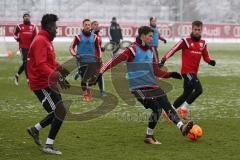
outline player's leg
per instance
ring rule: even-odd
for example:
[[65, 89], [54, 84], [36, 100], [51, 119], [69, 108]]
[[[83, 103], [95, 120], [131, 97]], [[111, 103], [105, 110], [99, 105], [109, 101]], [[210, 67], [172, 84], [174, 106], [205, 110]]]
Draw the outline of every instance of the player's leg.
[[88, 102], [90, 100], [91, 96], [91, 92], [89, 88], [87, 83], [88, 75], [86, 75], [87, 71], [87, 65], [85, 65], [79, 68], [79, 72], [81, 76], [81, 85], [83, 93], [83, 100], [84, 102]]
[[29, 49], [25, 48], [22, 48], [23, 62], [24, 69], [27, 80], [28, 79], [27, 70], [27, 58]]
[[184, 79], [183, 90], [182, 96], [181, 94], [175, 101], [174, 100], [173, 106], [176, 110], [177, 109], [186, 101], [189, 96], [193, 91], [194, 87], [193, 89], [193, 86], [191, 82], [191, 79], [188, 78], [187, 75], [182, 75]]
[[[36, 143], [36, 136], [33, 134], [31, 133], [36, 133], [39, 135], [39, 131], [43, 128], [51, 124], [51, 128], [47, 139], [44, 148], [43, 146], [43, 151], [47, 153], [54, 154], [61, 154], [61, 152], [53, 148], [53, 144], [58, 132], [65, 117], [66, 113], [66, 108], [65, 108], [60, 94], [50, 89], [44, 89], [37, 91], [34, 93], [38, 96], [39, 100], [42, 99], [42, 101], [44, 108], [50, 113], [39, 123], [37, 123], [34, 127], [28, 128], [28, 132], [34, 139]], [[37, 131], [37, 132], [34, 131], [38, 130]], [[38, 137], [39, 140], [39, 136]]]
[[189, 106], [190, 105], [201, 95], [203, 91], [201, 83], [199, 79], [194, 75], [193, 84], [194, 88], [194, 92], [187, 98], [186, 102]]
[[23, 59], [24, 56], [23, 55], [22, 48], [20, 48], [21, 55], [22, 61], [22, 63], [19, 68], [17, 72], [14, 77], [14, 81], [15, 85], [17, 85], [18, 87], [19, 83], [19, 77], [24, 70], [24, 63], [23, 65], [24, 57]]
[[183, 75], [182, 75], [184, 79], [183, 90], [183, 91], [182, 95], [177, 98], [173, 104], [173, 107], [176, 109], [178, 109], [179, 114], [181, 117], [181, 118], [185, 119], [185, 120], [189, 118], [188, 105], [186, 102], [187, 98], [191, 95], [194, 89], [193, 82], [192, 84], [192, 79], [193, 79], [191, 74], [185, 74]]
[[[191, 129], [193, 125], [193, 122], [191, 121], [189, 121], [185, 124], [183, 123], [175, 110], [170, 103], [168, 99], [166, 94], [165, 93], [161, 93], [161, 96], [157, 97], [158, 102], [160, 106], [161, 107], [162, 107], [168, 116], [171, 121], [179, 128], [182, 133], [183, 136], [186, 136], [189, 132]], [[163, 92], [162, 90], [161, 92]]]
[[157, 57], [157, 60], [159, 60], [158, 47], [154, 47], [154, 50]]
[[100, 95], [103, 96], [104, 96], [104, 80], [103, 75], [101, 75], [98, 80], [98, 86], [100, 91]]
[[46, 90], [36, 90], [38, 91], [34, 91], [35, 95], [37, 96], [39, 100], [42, 104], [44, 108], [48, 113], [48, 115], [38, 123], [34, 126], [27, 129], [28, 133], [32, 136], [34, 140], [37, 145], [41, 145], [41, 141], [39, 139], [39, 131], [47, 126], [52, 122], [54, 115], [54, 113], [51, 106], [52, 106], [52, 102], [49, 98], [48, 93]]
[[119, 50], [120, 48], [120, 42], [116, 43], [115, 43], [113, 52], [113, 56], [115, 56]]
[[162, 144], [155, 138], [153, 133], [156, 126], [160, 117], [162, 110], [159, 105], [157, 101], [154, 99], [147, 99], [137, 98], [138, 101], [147, 109], [147, 108], [151, 108], [152, 110], [152, 112], [150, 116], [149, 115], [148, 126], [146, 131], [146, 135], [144, 139], [144, 142], [148, 144]]
[[80, 67], [80, 63], [77, 59], [77, 64], [78, 68], [74, 75], [73, 74], [73, 79], [76, 80], [78, 79], [80, 75], [81, 75], [79, 71]]
[[63, 121], [65, 118], [67, 111], [62, 101], [61, 95], [55, 91], [50, 90], [48, 91], [49, 95], [49, 101], [52, 101], [52, 107], [51, 105], [53, 112], [54, 110], [54, 115], [51, 123], [51, 127], [49, 132], [44, 148], [43, 146], [43, 151], [47, 153], [54, 154], [62, 154], [61, 152], [56, 149], [53, 148], [54, 141], [59, 131]]

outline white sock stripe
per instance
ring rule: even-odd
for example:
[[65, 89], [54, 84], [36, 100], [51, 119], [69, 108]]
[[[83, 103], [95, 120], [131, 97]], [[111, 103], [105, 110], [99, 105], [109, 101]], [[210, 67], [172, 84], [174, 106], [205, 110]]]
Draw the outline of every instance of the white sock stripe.
[[53, 101], [48, 92], [44, 89], [42, 89], [42, 91], [49, 103], [53, 111], [54, 109], [55, 111], [56, 107]]

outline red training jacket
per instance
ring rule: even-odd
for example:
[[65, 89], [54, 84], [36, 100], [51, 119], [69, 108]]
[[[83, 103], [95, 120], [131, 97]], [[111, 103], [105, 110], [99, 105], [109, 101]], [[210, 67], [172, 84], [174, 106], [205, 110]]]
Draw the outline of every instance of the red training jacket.
[[193, 41], [190, 37], [186, 38], [185, 38], [180, 41], [166, 54], [164, 56], [161, 60], [166, 61], [177, 52], [177, 51], [182, 50], [182, 64], [181, 73], [183, 74], [187, 74], [191, 73], [197, 75], [199, 69], [199, 65], [202, 57], [206, 63], [209, 63], [211, 59], [210, 59], [208, 51], [208, 48], [206, 43], [205, 40], [201, 40], [197, 42]]
[[20, 24], [19, 24], [15, 27], [13, 35], [14, 35], [14, 39], [19, 41], [19, 48], [25, 48], [29, 49], [32, 42], [37, 33], [37, 29], [36, 25], [35, 25], [31, 23], [28, 25], [27, 25], [23, 23], [22, 23]]
[[56, 60], [56, 57], [53, 45], [52, 44], [53, 37], [46, 31], [45, 30], [41, 30], [32, 43], [30, 48], [29, 51], [27, 65], [27, 69], [29, 81], [30, 88], [33, 90], [37, 90], [44, 89], [50, 86], [49, 81], [49, 77], [50, 75], [55, 73], [54, 70], [58, 67], [60, 66]]
[[[132, 52], [129, 50], [133, 50], [133, 52], [136, 52], [136, 50], [134, 46], [138, 45], [141, 49], [145, 50], [150, 48], [146, 47], [145, 47], [140, 44], [136, 42], [135, 42], [128, 48], [130, 49], [126, 49], [121, 53], [117, 55], [110, 60], [101, 66], [100, 73], [103, 73], [117, 65], [119, 63], [123, 61], [132, 62], [134, 60], [134, 56]], [[153, 60], [153, 65], [154, 73], [157, 77], [164, 78], [170, 78], [172, 73], [171, 72], [167, 72], [163, 70], [159, 67], [157, 58], [156, 57], [154, 53]], [[150, 86], [148, 87], [155, 88], [159, 86], [157, 86]]]

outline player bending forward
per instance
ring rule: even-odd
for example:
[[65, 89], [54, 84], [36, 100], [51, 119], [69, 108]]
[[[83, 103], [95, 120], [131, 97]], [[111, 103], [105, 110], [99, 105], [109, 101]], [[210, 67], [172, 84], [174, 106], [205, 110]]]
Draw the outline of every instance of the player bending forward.
[[190, 121], [185, 124], [181, 121], [176, 112], [172, 107], [169, 101], [165, 92], [157, 85], [157, 81], [155, 76], [159, 77], [168, 78], [172, 77], [173, 78], [180, 79], [182, 78], [180, 74], [176, 72], [166, 72], [160, 69], [158, 63], [156, 56], [153, 49], [149, 45], [153, 38], [154, 31], [148, 26], [141, 26], [138, 31], [138, 36], [133, 44], [128, 48], [120, 54], [116, 56], [102, 66], [100, 71], [100, 75], [109, 69], [115, 66], [119, 63], [123, 61], [127, 61], [127, 67], [128, 75], [129, 87], [131, 91], [137, 99], [146, 109], [150, 108], [152, 110], [152, 114], [150, 116], [146, 134], [144, 142], [150, 144], [162, 144], [153, 137], [153, 131], [160, 117], [163, 108], [169, 117], [180, 130], [185, 137], [192, 127], [194, 122]]

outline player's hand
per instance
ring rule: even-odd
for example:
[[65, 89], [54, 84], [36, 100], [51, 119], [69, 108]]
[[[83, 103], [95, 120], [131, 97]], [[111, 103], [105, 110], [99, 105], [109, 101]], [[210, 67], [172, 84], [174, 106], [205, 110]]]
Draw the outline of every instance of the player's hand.
[[163, 41], [165, 45], [167, 42], [167, 40], [165, 39]]
[[64, 77], [60, 76], [59, 75], [58, 82], [58, 83], [62, 89], [66, 89], [70, 88], [70, 84], [69, 83]]
[[171, 75], [172, 78], [177, 79], [182, 79], [181, 73], [180, 75], [178, 72], [172, 72]]
[[71, 73], [66, 69], [63, 67], [61, 66], [56, 69], [61, 75], [61, 76], [65, 78], [66, 77]]
[[164, 66], [165, 60], [164, 62], [163, 58], [159, 64], [160, 67], [162, 68]]
[[216, 65], [216, 61], [214, 60], [210, 60], [209, 65], [214, 66]]
[[105, 50], [105, 48], [103, 47], [101, 47], [101, 51], [104, 52]]

